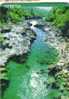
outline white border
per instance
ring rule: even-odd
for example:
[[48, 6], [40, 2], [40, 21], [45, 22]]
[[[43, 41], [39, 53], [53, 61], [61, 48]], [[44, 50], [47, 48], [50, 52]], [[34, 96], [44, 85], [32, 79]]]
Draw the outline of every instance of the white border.
[[52, 3], [56, 2], [54, 3], [60, 3], [64, 2], [65, 3], [69, 3], [69, 0], [57, 0], [59, 1], [55, 0], [29, 0], [31, 1], [25, 0], [7, 0], [9, 1], [4, 0], [0, 0], [0, 4], [7, 3], [33, 3], [38, 2], [36, 3], [41, 2], [45, 2], [49, 3], [54, 2]]

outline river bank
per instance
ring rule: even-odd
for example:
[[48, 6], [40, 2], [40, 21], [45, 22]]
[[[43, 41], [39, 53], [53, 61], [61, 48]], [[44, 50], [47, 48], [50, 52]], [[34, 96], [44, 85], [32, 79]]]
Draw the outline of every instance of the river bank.
[[[30, 51], [31, 45], [35, 38], [36, 38], [36, 34], [30, 29], [26, 22], [23, 24], [24, 23], [16, 24], [11, 24], [5, 25], [0, 28], [0, 73], [1, 71], [0, 77], [1, 85], [2, 93], [0, 94], [4, 94], [3, 93], [8, 86], [9, 84], [9, 80], [7, 72], [8, 72], [6, 65], [7, 65], [10, 60], [13, 60], [21, 64], [22, 63], [24, 63], [27, 58], [28, 54], [29, 52], [30, 54]], [[2, 73], [3, 72], [5, 73]]]
[[62, 98], [60, 99], [66, 99], [64, 98], [68, 99], [69, 97], [68, 92], [69, 94], [69, 80], [68, 82], [69, 74], [69, 68], [68, 70], [69, 66], [69, 38], [68, 38], [63, 37], [62, 33], [63, 34], [60, 30], [55, 27], [56, 26], [51, 25], [51, 23], [50, 23], [46, 24], [46, 26], [42, 29], [47, 32], [48, 32], [48, 38], [45, 39], [46, 42], [49, 42], [47, 43], [54, 47], [59, 51], [59, 57], [60, 55], [59, 60], [55, 65], [50, 65], [48, 69], [49, 69], [49, 72], [48, 73], [51, 78], [52, 78], [51, 82], [49, 82], [49, 83], [52, 89], [53, 88], [59, 90], [59, 93], [61, 93], [60, 97]]
[[[0, 57], [1, 55], [0, 61], [0, 65], [4, 65], [7, 61], [9, 57], [16, 55], [19, 56], [17, 55], [21, 55], [27, 53], [30, 49], [31, 44], [34, 39], [35, 39], [36, 35], [29, 27], [28, 29], [26, 25], [26, 27], [22, 24], [20, 25], [12, 25], [8, 27], [6, 26], [3, 27], [0, 32], [1, 32], [2, 35], [0, 35], [4, 37], [2, 38], [5, 40], [1, 41], [0, 51], [1, 49], [1, 53]], [[2, 59], [3, 56], [4, 59]]]

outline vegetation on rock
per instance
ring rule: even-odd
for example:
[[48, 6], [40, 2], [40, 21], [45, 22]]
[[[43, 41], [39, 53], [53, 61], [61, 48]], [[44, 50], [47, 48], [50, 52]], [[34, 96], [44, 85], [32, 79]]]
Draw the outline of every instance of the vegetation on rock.
[[69, 7], [65, 6], [61, 7], [56, 7], [54, 8], [49, 12], [47, 18], [46, 16], [46, 21], [51, 22], [52, 22], [53, 26], [54, 25], [62, 31], [62, 34], [61, 35], [65, 37], [68, 37], [69, 39]]

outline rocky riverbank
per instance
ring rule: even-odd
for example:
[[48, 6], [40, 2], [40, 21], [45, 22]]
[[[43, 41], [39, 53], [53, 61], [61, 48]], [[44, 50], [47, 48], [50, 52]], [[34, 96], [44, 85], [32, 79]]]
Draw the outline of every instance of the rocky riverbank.
[[24, 63], [27, 57], [29, 52], [30, 52], [30, 48], [33, 41], [36, 37], [36, 35], [30, 28], [27, 24], [26, 21], [24, 24], [22, 23], [16, 25], [14, 24], [4, 25], [4, 26], [0, 28], [0, 73], [1, 71], [0, 78], [0, 82], [2, 83], [0, 83], [2, 94], [1, 92], [2, 97], [5, 90], [8, 86], [9, 85], [9, 81], [7, 73], [6, 62], [7, 64], [10, 59], [11, 59], [19, 63]]
[[4, 40], [2, 41], [0, 41], [0, 53], [1, 51], [0, 56], [0, 63], [1, 67], [2, 65], [6, 65], [5, 64], [10, 57], [16, 55], [16, 56], [20, 55], [25, 54], [28, 52], [29, 52], [32, 39], [33, 40], [34, 40], [36, 35], [35, 34], [30, 28], [26, 28], [25, 26], [17, 25], [12, 25], [11, 27], [9, 26], [10, 27], [5, 26], [2, 28], [0, 32], [2, 37]]
[[48, 69], [49, 69], [49, 72], [48, 72], [50, 79], [48, 79], [52, 81], [50, 82], [48, 82], [48, 86], [51, 86], [52, 89], [55, 89], [59, 91], [60, 95], [59, 94], [60, 98], [61, 99], [66, 99], [64, 98], [69, 99], [69, 93], [68, 95], [69, 91], [69, 38], [66, 39], [65, 36], [64, 38], [61, 31], [57, 29], [53, 26], [49, 24], [45, 24], [47, 25], [43, 28], [43, 30], [48, 32], [48, 34], [46, 36], [45, 41], [49, 44], [57, 49], [58, 52], [59, 50], [59, 60], [56, 64], [52, 65], [50, 65]]

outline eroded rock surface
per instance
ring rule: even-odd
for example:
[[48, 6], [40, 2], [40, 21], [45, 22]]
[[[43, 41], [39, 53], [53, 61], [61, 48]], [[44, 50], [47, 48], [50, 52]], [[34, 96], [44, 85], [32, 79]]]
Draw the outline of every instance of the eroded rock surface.
[[3, 35], [3, 39], [5, 39], [1, 42], [0, 43], [0, 63], [1, 67], [2, 65], [6, 65], [5, 64], [10, 57], [15, 55], [18, 56], [26, 53], [29, 52], [31, 43], [31, 40], [35, 39], [35, 35], [36, 36], [34, 32], [29, 28], [30, 29], [25, 29], [24, 27], [17, 25], [12, 25], [11, 30], [10, 32], [8, 28], [6, 28], [8, 29], [4, 28], [1, 30]]

